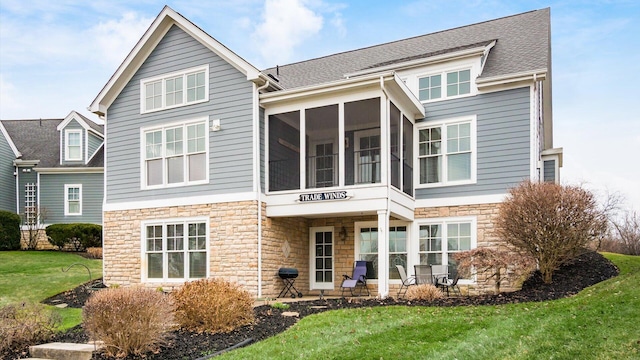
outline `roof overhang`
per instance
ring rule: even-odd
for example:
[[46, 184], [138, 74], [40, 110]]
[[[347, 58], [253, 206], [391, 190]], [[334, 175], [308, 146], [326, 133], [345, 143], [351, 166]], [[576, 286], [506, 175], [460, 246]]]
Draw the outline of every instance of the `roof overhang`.
[[104, 173], [104, 167], [55, 167], [51, 168], [36, 168], [35, 171], [41, 174], [58, 174], [81, 173]]
[[35, 166], [39, 164], [40, 160], [28, 160], [16, 159], [13, 161], [13, 165], [15, 166], [22, 167], [31, 167]]
[[354, 91], [374, 87], [394, 95], [394, 98], [402, 102], [405, 108], [411, 112], [415, 118], [424, 118], [425, 114], [424, 107], [401, 79], [397, 76], [395, 72], [391, 71], [383, 74], [375, 74], [320, 84], [260, 94], [260, 105], [265, 106], [274, 105], [289, 101], [341, 93], [341, 92]]
[[268, 77], [253, 66], [184, 17], [166, 5], [135, 46], [90, 105], [88, 110], [101, 116], [105, 115], [108, 108], [169, 30], [173, 24], [177, 26], [244, 74], [249, 81], [253, 81], [260, 86], [267, 83]]
[[563, 148], [552, 148], [550, 149], [546, 149], [541, 152], [541, 156], [545, 157], [547, 156], [552, 157], [554, 156], [558, 158], [558, 166], [561, 167], [563, 166]]
[[479, 90], [484, 90], [496, 86], [503, 86], [507, 84], [522, 83], [533, 83], [537, 81], [541, 81], [547, 79], [547, 68], [534, 70], [504, 75], [484, 78], [480, 77], [475, 80]]
[[84, 129], [95, 134], [96, 135], [104, 139], [104, 135], [101, 133], [93, 129], [84, 119], [85, 118], [75, 111], [71, 111], [57, 127], [57, 130], [60, 131], [66, 127], [71, 121], [75, 119]]
[[480, 57], [487, 54], [490, 50], [496, 44], [496, 40], [492, 40], [483, 45], [466, 48], [462, 50], [453, 50], [435, 55], [426, 55], [423, 57], [402, 62], [398, 62], [382, 66], [365, 69], [356, 72], [345, 74], [344, 77], [349, 78], [370, 74], [387, 72], [393, 70], [397, 71], [410, 69], [415, 67], [419, 67], [468, 58], [473, 57]]

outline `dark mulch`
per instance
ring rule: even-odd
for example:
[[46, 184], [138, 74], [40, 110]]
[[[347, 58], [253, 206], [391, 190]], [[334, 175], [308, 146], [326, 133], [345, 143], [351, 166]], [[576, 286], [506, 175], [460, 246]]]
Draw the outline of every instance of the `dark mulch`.
[[[283, 311], [298, 312], [300, 318], [312, 314], [334, 309], [397, 305], [420, 306], [445, 306], [488, 305], [553, 300], [574, 295], [583, 289], [617, 275], [619, 271], [611, 262], [598, 253], [592, 252], [580, 256], [571, 264], [564, 266], [554, 273], [552, 284], [544, 284], [539, 273], [536, 273], [523, 284], [522, 290], [516, 292], [491, 295], [446, 298], [430, 302], [398, 300], [389, 298], [383, 300], [375, 299], [333, 299], [288, 303], [291, 308], [284, 310], [276, 309], [269, 306], [260, 306], [255, 308], [255, 323], [225, 334], [210, 335], [179, 331], [173, 331], [170, 343], [155, 354], [149, 353], [146, 359], [196, 359], [222, 350], [251, 338], [254, 343], [284, 331], [297, 321], [295, 317], [280, 316]], [[75, 289], [55, 296], [44, 301], [47, 305], [63, 301], [74, 307], [81, 307], [92, 292], [82, 286]], [[77, 327], [57, 336], [51, 341], [72, 342], [88, 342], [88, 337], [81, 327]], [[109, 359], [102, 354], [95, 353], [93, 359]]]

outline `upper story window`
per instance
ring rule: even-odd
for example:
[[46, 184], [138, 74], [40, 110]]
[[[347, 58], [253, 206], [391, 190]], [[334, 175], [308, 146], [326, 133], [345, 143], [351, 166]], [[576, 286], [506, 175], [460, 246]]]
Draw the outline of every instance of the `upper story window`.
[[65, 216], [70, 215], [82, 215], [82, 184], [66, 184], [64, 190], [65, 188]]
[[70, 161], [77, 161], [82, 160], [82, 130], [66, 130], [65, 133], [65, 160]]
[[156, 111], [171, 108], [207, 101], [209, 97], [208, 91], [209, 67], [206, 65], [201, 67], [189, 69], [182, 72], [172, 73], [158, 77], [145, 79], [141, 80], [141, 113]]
[[143, 156], [144, 160], [142, 186], [146, 188], [169, 186], [174, 186], [206, 183], [208, 179], [208, 162], [207, 119], [196, 122], [174, 124], [159, 128], [147, 129], [142, 131]]
[[476, 177], [475, 155], [476, 151], [475, 117], [469, 119], [448, 121], [434, 125], [420, 128], [418, 134], [419, 185], [451, 185], [466, 184], [474, 182]]
[[[469, 94], [471, 93], [471, 69], [464, 69], [466, 70], [452, 71], [418, 77], [418, 94], [420, 101], [426, 101], [452, 97]], [[446, 92], [443, 92], [442, 78], [446, 79]]]

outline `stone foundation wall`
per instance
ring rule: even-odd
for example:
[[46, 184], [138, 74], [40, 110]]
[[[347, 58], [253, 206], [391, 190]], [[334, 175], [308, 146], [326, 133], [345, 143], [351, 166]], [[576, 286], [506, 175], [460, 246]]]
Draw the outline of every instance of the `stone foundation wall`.
[[[109, 211], [104, 213], [104, 233], [103, 248], [104, 280], [105, 284], [127, 286], [141, 283], [142, 259], [141, 250], [141, 221], [197, 217], [208, 217], [209, 221], [210, 276], [225, 279], [239, 284], [252, 293], [257, 294], [257, 239], [258, 219], [257, 202], [252, 201], [226, 203], [141, 209], [120, 211]], [[161, 287], [165, 290], [170, 290], [182, 283], [146, 282], [145, 287]]]
[[[58, 249], [49, 242], [44, 228], [39, 231], [37, 235], [37, 241], [36, 250], [49, 250]], [[28, 244], [30, 235], [28, 230], [21, 230], [21, 249], [24, 250], [28, 248]]]
[[[476, 216], [477, 220], [477, 247], [498, 248], [506, 245], [493, 234], [494, 226], [498, 212], [499, 203], [490, 204], [455, 206], [446, 207], [420, 208], [415, 209], [415, 220], [453, 217]], [[485, 293], [493, 293], [495, 286], [493, 279], [487, 279], [487, 274], [478, 274], [476, 280], [475, 284], [465, 285], [460, 285], [463, 294], [468, 294], [475, 295]], [[501, 286], [501, 290], [506, 292], [518, 290], [522, 284], [517, 283], [509, 284], [504, 282]]]

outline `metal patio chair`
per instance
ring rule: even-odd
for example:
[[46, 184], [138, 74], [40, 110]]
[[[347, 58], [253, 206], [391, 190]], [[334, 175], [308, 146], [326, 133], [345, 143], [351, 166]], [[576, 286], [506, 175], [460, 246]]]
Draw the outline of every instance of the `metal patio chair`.
[[414, 285], [416, 285], [416, 280], [415, 276], [412, 276], [408, 277], [406, 273], [405, 268], [401, 265], [396, 265], [397, 270], [400, 276], [402, 283], [397, 295], [399, 297], [406, 295], [407, 289], [408, 291], [409, 286]]

